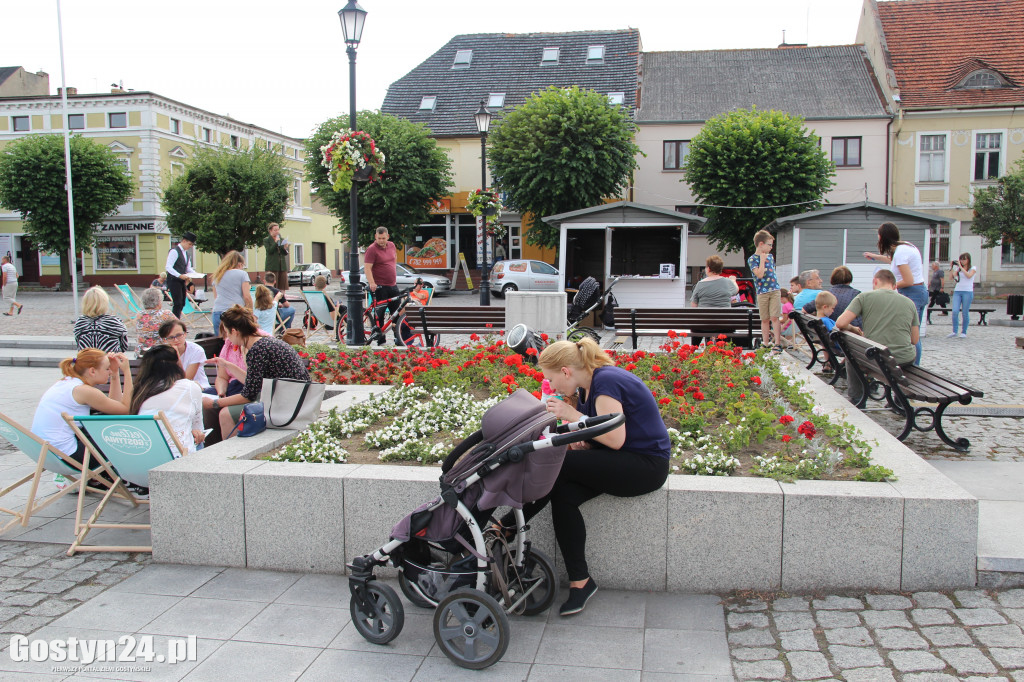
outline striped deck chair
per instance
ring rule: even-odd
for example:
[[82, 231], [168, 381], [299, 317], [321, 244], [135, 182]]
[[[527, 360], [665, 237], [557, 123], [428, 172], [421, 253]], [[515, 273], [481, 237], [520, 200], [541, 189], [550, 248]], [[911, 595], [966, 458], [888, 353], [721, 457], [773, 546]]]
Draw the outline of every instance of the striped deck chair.
[[308, 332], [307, 341], [311, 340], [319, 333], [324, 334], [331, 341], [336, 341], [338, 337], [338, 321], [335, 314], [327, 303], [325, 291], [317, 290], [301, 290], [301, 294], [308, 307], [314, 327]]
[[178, 453], [184, 455], [187, 451], [177, 438], [164, 413], [156, 415], [118, 415], [72, 416], [64, 414], [65, 419], [86, 447], [85, 466], [92, 457], [113, 467], [114, 482], [90, 517], [81, 527], [66, 555], [71, 556], [78, 551], [105, 551], [152, 552], [152, 545], [83, 545], [91, 530], [115, 528], [139, 530], [151, 530], [151, 524], [102, 522], [98, 520], [116, 491], [124, 491], [135, 504], [148, 504], [149, 500], [138, 500], [123, 486], [124, 481], [148, 488], [150, 470], [175, 458], [168, 439], [174, 444]]
[[204, 322], [212, 328], [212, 317], [211, 313], [200, 309], [198, 302], [187, 292], [185, 293], [186, 299], [182, 311], [182, 315], [185, 316], [189, 324], [194, 327], [197, 327]]
[[[16, 525], [27, 526], [31, 516], [68, 494], [78, 493], [80, 498], [75, 523], [76, 535], [81, 528], [82, 500], [81, 471], [82, 465], [39, 438], [10, 417], [0, 413], [0, 435], [31, 459], [36, 465], [34, 472], [14, 482], [0, 491], [0, 504], [4, 497], [29, 483], [28, 496], [22, 511], [18, 511], [0, 506], [0, 514], [10, 514], [13, 518], [0, 527], [0, 534]], [[40, 481], [43, 471], [62, 475], [70, 482], [64, 489], [39, 501], [37, 499]], [[88, 490], [101, 494], [106, 493], [105, 489], [89, 487]]]

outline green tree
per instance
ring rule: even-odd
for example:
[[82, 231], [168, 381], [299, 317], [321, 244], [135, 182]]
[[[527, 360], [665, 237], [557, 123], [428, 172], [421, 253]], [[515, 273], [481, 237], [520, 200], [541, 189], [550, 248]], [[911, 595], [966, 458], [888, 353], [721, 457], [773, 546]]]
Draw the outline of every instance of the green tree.
[[[70, 244], [64, 142], [62, 135], [30, 135], [9, 143], [0, 154], [0, 205], [21, 213], [26, 231], [40, 250], [61, 253], [61, 290], [70, 290], [71, 278], [69, 259]], [[80, 136], [72, 136], [70, 142], [76, 249], [90, 251], [95, 242], [95, 228], [104, 217], [115, 215], [118, 207], [132, 198], [134, 183], [113, 152], [105, 146]]]
[[553, 86], [529, 97], [524, 103], [493, 124], [488, 159], [495, 187], [508, 195], [508, 206], [534, 215], [532, 227], [527, 233], [527, 241], [538, 246], [556, 248], [559, 242], [558, 229], [541, 222], [541, 217], [594, 206], [606, 198], [620, 196], [637, 165], [636, 156], [641, 150], [633, 142], [634, 125], [628, 109], [610, 103], [606, 95], [577, 87], [563, 88]]
[[974, 196], [974, 217], [971, 228], [973, 232], [986, 238], [982, 246], [989, 248], [996, 246], [1001, 242], [1013, 244], [1017, 250], [1024, 248], [1024, 158], [1016, 162], [1017, 169], [998, 179], [995, 185], [977, 190]]
[[282, 222], [289, 199], [289, 191], [294, 177], [280, 154], [261, 145], [253, 145], [244, 150], [196, 145], [193, 157], [182, 174], [170, 181], [163, 194], [163, 206], [167, 213], [168, 227], [172, 234], [179, 235], [186, 231], [195, 232], [200, 250], [221, 254], [262, 244], [269, 222]]
[[[373, 230], [379, 226], [387, 227], [396, 243], [411, 242], [416, 226], [430, 220], [430, 201], [450, 194], [453, 185], [451, 162], [445, 150], [439, 148], [425, 126], [382, 113], [362, 111], [357, 114], [357, 127], [371, 136], [385, 157], [385, 173], [379, 181], [366, 184], [358, 183], [359, 243], [367, 246], [373, 239]], [[329, 119], [320, 125], [306, 143], [306, 176], [316, 191], [317, 197], [339, 221], [343, 236], [349, 234], [349, 191], [335, 192], [328, 176], [328, 169], [322, 165], [321, 147], [327, 144], [335, 131], [349, 129], [348, 115]]]
[[759, 111], [752, 109], [732, 111], [708, 120], [691, 142], [685, 164], [685, 178], [697, 199], [706, 206], [704, 215], [708, 219], [704, 231], [715, 246], [725, 252], [742, 251], [748, 257], [753, 251], [753, 235], [777, 217], [820, 208], [822, 196], [833, 186], [834, 165], [820, 148], [816, 137], [808, 132], [801, 117], [778, 111]]

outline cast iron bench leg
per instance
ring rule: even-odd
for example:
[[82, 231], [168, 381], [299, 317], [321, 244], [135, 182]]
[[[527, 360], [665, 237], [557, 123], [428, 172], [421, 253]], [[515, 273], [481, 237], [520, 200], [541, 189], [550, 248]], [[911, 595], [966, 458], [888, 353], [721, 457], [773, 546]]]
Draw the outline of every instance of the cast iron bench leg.
[[945, 431], [942, 425], [942, 417], [949, 404], [942, 404], [935, 410], [934, 417], [934, 430], [941, 440], [955, 449], [960, 452], [967, 452], [971, 442], [965, 437], [960, 437], [954, 441]]

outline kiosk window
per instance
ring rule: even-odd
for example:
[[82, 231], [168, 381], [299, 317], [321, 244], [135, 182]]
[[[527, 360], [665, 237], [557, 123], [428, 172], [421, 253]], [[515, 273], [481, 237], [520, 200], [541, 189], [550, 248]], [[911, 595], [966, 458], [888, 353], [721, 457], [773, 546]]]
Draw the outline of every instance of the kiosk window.
[[663, 262], [676, 263], [676, 271], [681, 272], [679, 261], [681, 230], [675, 227], [662, 228], [654, 227], [617, 227], [612, 233], [611, 258], [611, 274], [620, 275], [658, 276]]

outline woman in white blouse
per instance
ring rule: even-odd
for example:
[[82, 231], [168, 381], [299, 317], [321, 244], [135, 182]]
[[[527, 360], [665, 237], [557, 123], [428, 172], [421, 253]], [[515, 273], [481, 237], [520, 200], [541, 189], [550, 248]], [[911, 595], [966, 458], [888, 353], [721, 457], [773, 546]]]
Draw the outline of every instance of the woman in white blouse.
[[196, 382], [203, 391], [210, 388], [209, 380], [205, 372], [206, 354], [202, 347], [195, 343], [187, 340], [187, 326], [179, 320], [172, 320], [161, 325], [159, 332], [162, 343], [172, 347], [178, 354], [180, 363], [186, 378]]
[[[910, 299], [916, 307], [919, 317], [919, 323], [923, 322], [925, 310], [929, 297], [925, 276], [922, 256], [918, 248], [911, 243], [901, 240], [899, 229], [894, 223], [887, 222], [880, 225], [878, 229], [878, 253], [865, 252], [864, 256], [869, 260], [890, 264], [892, 271], [896, 278], [897, 291]], [[915, 365], [921, 365], [922, 344], [919, 340], [916, 346], [916, 354]]]
[[[194, 381], [187, 380], [179, 363], [177, 352], [168, 345], [159, 345], [147, 352], [143, 357], [131, 403], [131, 414], [155, 415], [162, 411], [168, 419], [175, 436], [187, 452], [194, 452], [204, 439], [202, 411], [202, 392]], [[164, 434], [172, 453], [177, 457], [181, 453], [168, 433]]]

